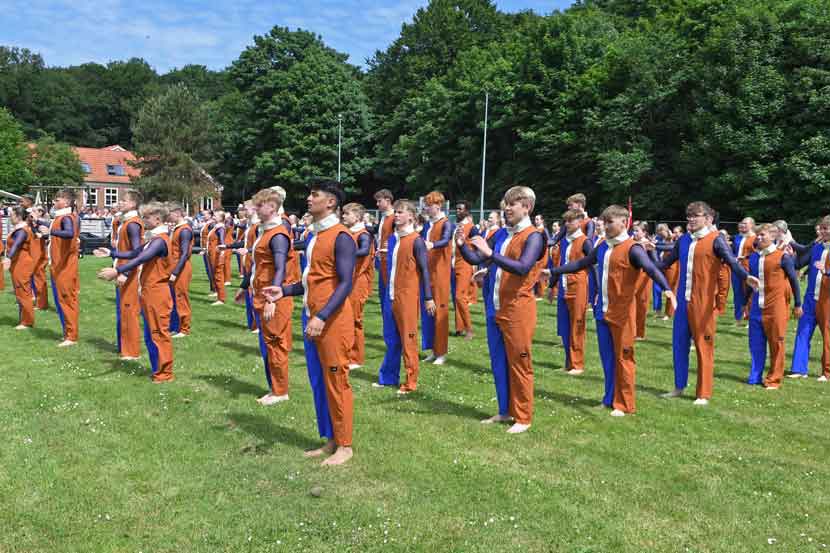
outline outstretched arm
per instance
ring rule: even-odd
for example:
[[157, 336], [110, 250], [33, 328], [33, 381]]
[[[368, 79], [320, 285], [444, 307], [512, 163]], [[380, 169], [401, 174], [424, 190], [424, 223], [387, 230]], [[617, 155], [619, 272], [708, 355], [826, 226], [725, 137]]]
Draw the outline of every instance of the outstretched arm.
[[165, 241], [162, 239], [153, 239], [141, 252], [141, 253], [127, 263], [117, 268], [118, 274], [127, 274], [139, 266], [147, 262], [156, 257], [163, 257], [167, 255], [167, 247]]
[[781, 262], [781, 266], [785, 273], [789, 282], [794, 297], [795, 307], [801, 307], [801, 301], [800, 286], [797, 273], [795, 267], [794, 259], [788, 255], [783, 255]]
[[746, 280], [749, 275], [734, 255], [723, 237], [724, 236], [718, 236], [713, 243], [714, 254], [730, 267], [734, 274], [742, 281]]
[[72, 216], [66, 216], [61, 219], [60, 229], [50, 230], [50, 235], [61, 238], [68, 239], [74, 238], [74, 222]]
[[541, 258], [545, 250], [546, 244], [546, 240], [544, 234], [537, 232], [533, 232], [527, 239], [519, 259], [515, 260], [502, 255], [497, 252], [493, 252], [492, 259], [495, 264], [505, 271], [522, 276], [527, 275], [533, 267]]
[[597, 263], [597, 249], [593, 249], [584, 257], [580, 259], [551, 269], [551, 283], [554, 283], [557, 277], [563, 274], [569, 274], [581, 271]]
[[110, 255], [113, 259], [134, 259], [141, 253], [143, 248], [140, 226], [136, 222], [132, 222], [127, 225], [127, 232], [131, 250], [124, 252], [119, 252], [115, 249], [111, 250]]
[[665, 276], [648, 255], [645, 249], [640, 244], [635, 244], [629, 251], [629, 261], [636, 267], [642, 270], [657, 284], [665, 290], [671, 291], [671, 288]]

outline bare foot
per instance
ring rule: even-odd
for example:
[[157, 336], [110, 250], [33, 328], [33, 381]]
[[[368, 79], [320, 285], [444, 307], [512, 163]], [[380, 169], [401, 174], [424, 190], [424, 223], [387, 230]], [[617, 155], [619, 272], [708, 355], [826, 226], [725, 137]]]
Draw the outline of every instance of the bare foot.
[[329, 440], [325, 445], [319, 448], [305, 451], [304, 456], [309, 458], [318, 457], [325, 455], [330, 455], [334, 453], [337, 448], [336, 444], [333, 440]]
[[189, 334], [188, 334], [180, 332], [173, 335], [172, 334], [172, 338], [181, 338], [189, 336]]
[[446, 356], [442, 355], [435, 358], [433, 362], [434, 365], [444, 365], [446, 361]]
[[474, 334], [472, 330], [468, 330], [466, 333], [465, 338], [465, 340], [473, 340], [474, 336]]
[[483, 424], [489, 424], [505, 422], [509, 422], [514, 421], [512, 417], [508, 415], [498, 415], [498, 414], [480, 421]]
[[273, 405], [280, 402], [288, 401], [289, 397], [287, 394], [278, 396], [273, 394], [269, 394], [259, 399], [259, 403], [265, 406]]
[[136, 356], [121, 356], [120, 355], [119, 360], [124, 361], [135, 361], [140, 359], [140, 357]]
[[253, 330], [252, 329], [251, 333], [256, 334], [258, 334], [260, 331], [260, 329], [258, 328]]
[[351, 363], [353, 364], [349, 364], [349, 369], [352, 370], [358, 369], [362, 367], [362, 365], [355, 363]]
[[217, 301], [210, 304], [213, 306], [221, 306], [225, 304], [223, 301]]
[[332, 456], [322, 462], [320, 466], [334, 466], [341, 465], [345, 463], [353, 457], [353, 451], [351, 447], [338, 447]]
[[526, 424], [514, 423], [507, 431], [507, 433], [515, 434], [522, 433], [526, 431], [530, 428], [531, 424]]
[[399, 395], [406, 395], [412, 392], [410, 391], [412, 390], [406, 390], [402, 388], [397, 391], [398, 396]]

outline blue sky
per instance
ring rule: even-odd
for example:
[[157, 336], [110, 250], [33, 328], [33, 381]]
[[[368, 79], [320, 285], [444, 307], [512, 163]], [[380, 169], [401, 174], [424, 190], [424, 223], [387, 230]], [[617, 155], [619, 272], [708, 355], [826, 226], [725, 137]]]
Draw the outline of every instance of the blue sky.
[[[49, 66], [73, 65], [91, 61], [102, 63], [142, 56], [160, 73], [190, 63], [202, 64], [214, 69], [222, 69], [235, 59], [256, 34], [263, 34], [276, 25], [315, 31], [329, 45], [350, 55], [350, 62], [359, 65], [377, 49], [383, 49], [397, 37], [402, 23], [410, 21], [418, 8], [427, 4], [428, 0], [307, 0], [300, 2], [193, 0], [166, 2], [158, 0], [131, 1], [123, 0], [5, 0], [0, 3], [0, 45], [27, 47], [41, 53]], [[572, 0], [496, 0], [500, 10], [512, 12], [527, 9], [543, 14], [570, 6]]]

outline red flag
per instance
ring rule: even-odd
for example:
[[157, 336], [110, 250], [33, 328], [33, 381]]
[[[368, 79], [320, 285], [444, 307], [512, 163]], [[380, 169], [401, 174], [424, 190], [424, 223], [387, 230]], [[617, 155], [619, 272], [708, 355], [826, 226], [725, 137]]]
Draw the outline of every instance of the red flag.
[[628, 198], [628, 208], [629, 216], [628, 229], [630, 230], [632, 226], [633, 222], [633, 218], [632, 199], [630, 195]]

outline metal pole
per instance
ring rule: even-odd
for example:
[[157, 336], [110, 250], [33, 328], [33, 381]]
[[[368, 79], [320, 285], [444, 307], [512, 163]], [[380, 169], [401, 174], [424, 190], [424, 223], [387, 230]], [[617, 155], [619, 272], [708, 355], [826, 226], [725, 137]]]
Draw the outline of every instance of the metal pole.
[[342, 139], [342, 114], [338, 114], [338, 160], [337, 181], [340, 182], [341, 180], [341, 161]]
[[488, 119], [489, 103], [489, 92], [485, 92], [485, 97], [484, 131], [483, 139], [482, 158], [481, 181], [480, 210], [480, 219], [484, 217], [485, 193], [486, 162], [487, 142]]

